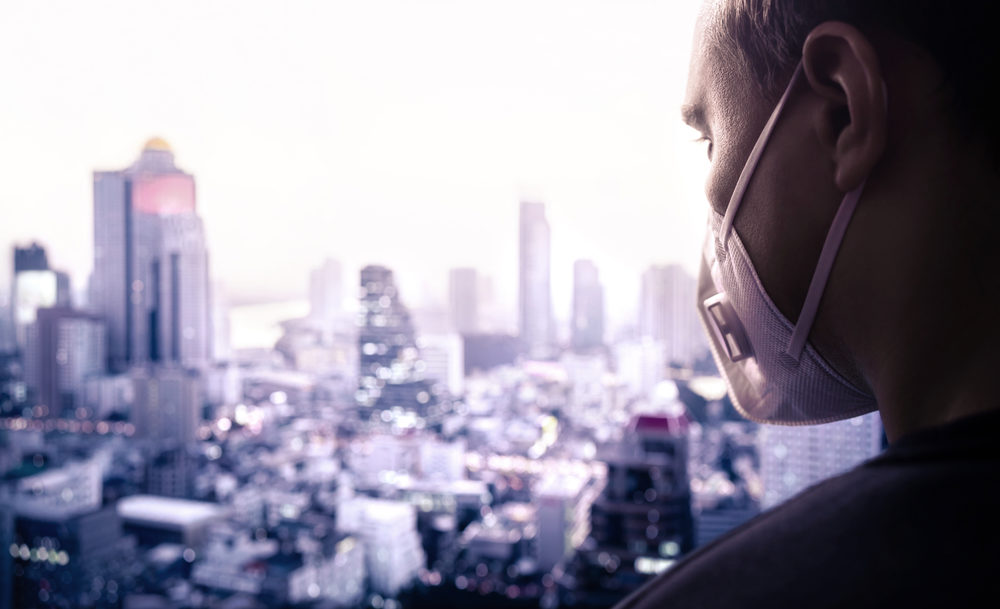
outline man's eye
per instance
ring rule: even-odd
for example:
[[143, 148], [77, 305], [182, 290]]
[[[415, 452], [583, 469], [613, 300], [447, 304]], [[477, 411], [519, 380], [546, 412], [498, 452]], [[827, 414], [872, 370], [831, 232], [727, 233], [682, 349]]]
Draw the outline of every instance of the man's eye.
[[706, 148], [706, 152], [708, 160], [712, 159], [713, 144], [710, 138], [706, 136], [702, 136], [693, 141], [700, 144], [703, 143], [707, 144]]

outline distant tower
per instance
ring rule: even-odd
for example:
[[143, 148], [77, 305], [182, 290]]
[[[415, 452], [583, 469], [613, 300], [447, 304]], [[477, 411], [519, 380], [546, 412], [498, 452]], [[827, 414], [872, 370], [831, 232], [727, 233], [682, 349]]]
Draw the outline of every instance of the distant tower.
[[35, 322], [38, 310], [47, 307], [69, 307], [71, 299], [69, 276], [65, 273], [50, 269], [45, 249], [36, 242], [26, 247], [15, 247], [11, 292], [11, 311], [15, 342], [19, 350], [24, 351], [27, 347], [29, 326]]
[[25, 271], [43, 271], [49, 269], [47, 255], [44, 247], [37, 243], [33, 243], [25, 247], [14, 247], [14, 272], [17, 273]]
[[818, 482], [844, 472], [880, 453], [882, 449], [882, 426], [879, 414], [875, 412], [850, 419], [819, 425], [792, 426], [762, 425], [758, 437], [758, 450], [760, 457], [760, 470], [764, 491], [762, 507], [766, 509], [779, 504]]
[[65, 307], [39, 309], [36, 322], [31, 326], [29, 347], [25, 354], [25, 375], [29, 386], [36, 395], [40, 404], [46, 405], [53, 416], [75, 417], [74, 409], [84, 405], [85, 384], [87, 380], [104, 374], [105, 350], [105, 329], [102, 320], [92, 314]]
[[153, 440], [167, 446], [180, 446], [189, 445], [197, 441], [198, 426], [201, 420], [201, 409], [203, 404], [202, 383], [196, 371], [168, 364], [153, 366], [136, 367], [131, 373], [134, 387], [134, 398], [131, 415], [137, 438]]
[[450, 270], [449, 279], [449, 299], [451, 319], [454, 330], [463, 335], [476, 333], [479, 328], [478, 272], [473, 268], [455, 268]]
[[522, 201], [520, 207], [519, 240], [519, 332], [522, 340], [532, 355], [543, 356], [550, 351], [554, 336], [552, 317], [550, 277], [550, 227], [545, 215], [544, 203]]
[[607, 465], [607, 479], [602, 495], [594, 502], [590, 512], [592, 540], [578, 556], [578, 581], [584, 582], [578, 591], [596, 604], [612, 604], [673, 564], [694, 546], [694, 528], [688, 470], [688, 420], [686, 414], [679, 415], [638, 415], [633, 417], [621, 443], [604, 446], [597, 457]]
[[595, 348], [603, 345], [604, 337], [604, 292], [599, 280], [599, 276], [597, 268], [591, 260], [577, 260], [574, 265], [574, 281], [572, 321], [572, 345], [574, 349], [583, 350]]
[[202, 366], [210, 362], [212, 338], [208, 259], [202, 222], [196, 211], [195, 178], [176, 167], [172, 150], [163, 139], [153, 138], [147, 142], [138, 160], [129, 169], [94, 172], [94, 232], [95, 254], [91, 288], [91, 306], [107, 323], [109, 344], [108, 357], [113, 370], [124, 370], [128, 365], [152, 362], [175, 362], [187, 366]]
[[342, 287], [342, 270], [339, 262], [329, 258], [324, 261], [323, 265], [311, 271], [309, 288], [310, 300], [310, 315], [314, 320], [329, 323], [340, 313], [343, 294]]
[[678, 265], [651, 266], [643, 275], [640, 311], [640, 334], [665, 344], [667, 360], [688, 363], [702, 356], [707, 350], [707, 343], [696, 312], [696, 280]]
[[363, 414], [379, 417], [388, 424], [398, 412], [414, 412], [425, 417], [433, 413], [438, 406], [430, 384], [425, 378], [426, 364], [421, 360], [409, 311], [400, 299], [391, 270], [381, 266], [367, 266], [361, 269], [359, 327], [359, 387], [355, 398]]

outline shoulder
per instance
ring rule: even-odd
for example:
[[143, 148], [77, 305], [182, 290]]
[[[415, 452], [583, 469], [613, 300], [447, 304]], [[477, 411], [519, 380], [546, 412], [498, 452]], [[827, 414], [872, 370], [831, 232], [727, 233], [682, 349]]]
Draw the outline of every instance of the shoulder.
[[[955, 605], [956, 596], [980, 586], [999, 588], [986, 574], [1000, 566], [991, 551], [1000, 543], [1000, 519], [986, 515], [1000, 509], [996, 467], [990, 481], [979, 467], [940, 467], [878, 459], [813, 487], [793, 499], [765, 513], [697, 551], [619, 605], [619, 609], [647, 607], [841, 607], [891, 606], [915, 602], [916, 606]], [[937, 581], [967, 581], [965, 589], [949, 588], [946, 596]], [[979, 505], [979, 515], [968, 513], [969, 504]]]

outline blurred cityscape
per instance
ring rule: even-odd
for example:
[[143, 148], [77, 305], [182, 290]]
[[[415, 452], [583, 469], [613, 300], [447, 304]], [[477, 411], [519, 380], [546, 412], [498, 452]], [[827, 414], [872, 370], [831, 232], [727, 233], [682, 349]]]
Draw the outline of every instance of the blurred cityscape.
[[694, 308], [695, 281], [681, 266], [650, 266], [635, 289], [639, 318], [624, 330], [606, 328], [601, 270], [589, 259], [575, 262], [569, 329], [557, 327], [551, 297], [550, 226], [543, 201], [512, 201], [519, 218], [517, 332], [503, 331], [489, 279], [472, 267], [450, 269], [446, 310], [411, 310], [392, 269], [373, 264], [348, 277], [336, 260], [319, 260], [310, 277], [308, 314], [282, 320], [280, 337], [268, 348], [232, 348], [223, 277], [210, 276], [210, 249], [196, 203], [195, 178], [177, 167], [168, 142], [153, 137], [130, 168], [93, 173], [94, 226], [93, 269], [88, 286], [71, 286], [69, 275], [50, 267], [44, 243], [14, 243], [13, 276], [0, 317], [0, 607], [122, 608], [363, 607], [609, 607], [692, 551], [808, 486], [879, 453], [884, 441], [877, 414], [817, 427], [760, 427], [737, 416], [708, 352]]

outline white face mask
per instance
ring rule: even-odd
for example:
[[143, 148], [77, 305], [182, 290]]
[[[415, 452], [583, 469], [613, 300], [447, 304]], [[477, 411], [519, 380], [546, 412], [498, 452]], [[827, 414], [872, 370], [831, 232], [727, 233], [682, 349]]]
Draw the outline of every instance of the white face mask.
[[698, 287], [698, 310], [708, 336], [712, 353], [726, 382], [735, 408], [745, 417], [756, 422], [783, 424], [815, 424], [850, 418], [878, 409], [872, 393], [855, 386], [830, 366], [807, 340], [837, 252], [864, 186], [846, 194], [829, 230], [796, 325], [783, 316], [766, 292], [745, 248], [732, 225], [748, 185], [779, 116], [802, 71], [800, 64], [760, 135], [741, 174], [724, 217], [711, 210]]

